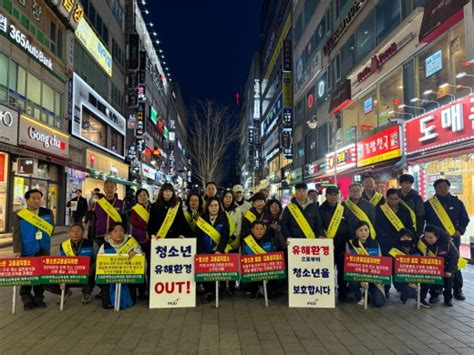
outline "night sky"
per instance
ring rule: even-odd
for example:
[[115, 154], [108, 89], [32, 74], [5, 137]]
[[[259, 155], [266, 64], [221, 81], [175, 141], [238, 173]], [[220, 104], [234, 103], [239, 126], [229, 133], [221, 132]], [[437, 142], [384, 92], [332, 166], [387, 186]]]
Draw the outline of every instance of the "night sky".
[[[238, 115], [240, 108], [236, 103], [234, 96], [237, 91], [241, 93], [246, 80], [254, 53], [258, 49], [260, 25], [259, 23], [262, 0], [149, 0], [144, 8], [151, 12], [145, 16], [146, 21], [155, 23], [153, 29], [158, 33], [159, 45], [165, 56], [166, 65], [170, 68], [171, 78], [179, 83], [187, 105], [191, 105], [198, 100], [211, 99], [219, 104], [226, 105]], [[230, 172], [224, 185], [229, 186], [238, 182], [235, 166], [238, 148], [235, 144], [227, 154], [227, 166], [223, 168]]]

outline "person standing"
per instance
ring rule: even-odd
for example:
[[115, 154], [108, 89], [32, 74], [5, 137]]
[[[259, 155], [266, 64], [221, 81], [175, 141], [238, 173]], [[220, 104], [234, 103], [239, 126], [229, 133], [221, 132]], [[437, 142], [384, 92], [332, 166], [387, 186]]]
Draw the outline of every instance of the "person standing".
[[76, 223], [82, 223], [82, 221], [88, 209], [88, 204], [87, 200], [83, 197], [82, 196], [82, 190], [77, 188], [76, 193], [76, 197], [72, 198], [67, 204], [67, 207], [71, 208], [72, 212], [73, 222]]
[[[469, 216], [462, 201], [457, 197], [450, 194], [450, 181], [442, 178], [435, 181], [433, 185], [435, 189], [435, 195], [425, 202], [426, 224], [438, 227], [444, 231], [450, 236], [455, 247], [459, 250], [461, 242], [461, 237], [465, 232], [470, 221]], [[462, 291], [463, 281], [461, 271], [458, 269], [454, 271], [453, 284], [454, 298], [458, 300], [466, 300]]]
[[221, 202], [229, 220], [229, 243], [234, 251], [238, 252], [240, 246], [241, 238], [242, 217], [242, 213], [238, 205], [234, 201], [233, 192], [228, 190], [223, 193]]
[[256, 192], [252, 197], [252, 207], [244, 214], [242, 222], [242, 229], [241, 234], [246, 236], [250, 233], [251, 225], [255, 220], [259, 219], [259, 220], [263, 218], [263, 216], [266, 200], [264, 193]]
[[241, 210], [243, 216], [252, 206], [251, 203], [245, 200], [244, 195], [244, 191], [241, 185], [237, 184], [233, 186], [233, 188], [234, 198], [236, 203], [239, 207]]
[[363, 191], [362, 198], [368, 201], [375, 207], [385, 203], [385, 199], [383, 195], [377, 191], [376, 190], [376, 184], [374, 178], [369, 175], [367, 175], [363, 177], [362, 181]]
[[308, 197], [311, 201], [319, 206], [318, 195], [319, 197], [318, 191], [312, 189], [308, 191]]
[[349, 187], [349, 196], [344, 203], [347, 208], [349, 212], [349, 219], [351, 227], [351, 230], [354, 230], [355, 224], [359, 221], [365, 221], [368, 225], [370, 230], [371, 238], [376, 239], [375, 222], [376, 215], [374, 206], [367, 200], [362, 198], [362, 185], [359, 183], [352, 183]]
[[413, 176], [409, 174], [404, 174], [399, 177], [399, 182], [400, 188], [398, 191], [400, 198], [400, 204], [401, 204], [408, 209], [413, 223], [414, 229], [413, 229], [418, 237], [423, 233], [425, 222], [425, 211], [424, 202], [422, 198], [417, 191], [412, 188], [412, 186], [415, 180]]
[[296, 193], [296, 197], [292, 198], [290, 203], [286, 207], [282, 215], [281, 224], [281, 231], [286, 241], [289, 238], [313, 238], [325, 236], [322, 227], [322, 223], [319, 208], [313, 201], [308, 198], [308, 189], [306, 183], [299, 183], [295, 185]]
[[124, 201], [117, 198], [116, 194], [117, 190], [117, 186], [115, 182], [111, 180], [106, 180], [104, 183], [104, 196], [97, 200], [93, 208], [94, 214], [92, 222], [95, 228], [94, 227], [93, 239], [99, 247], [104, 243], [105, 236], [108, 232], [109, 228], [112, 223], [124, 223]]
[[203, 197], [204, 202], [208, 202], [207, 201], [210, 197], [214, 197], [217, 196], [218, 189], [217, 188], [217, 184], [214, 182], [211, 181], [206, 183], [206, 191]]
[[192, 231], [195, 232], [196, 230], [196, 222], [199, 217], [203, 212], [203, 201], [198, 193], [192, 191], [187, 198], [186, 203], [186, 210], [183, 211], [185, 217]]
[[89, 199], [89, 210], [91, 210], [95, 205], [98, 200], [102, 197], [100, 192], [100, 188], [94, 188], [94, 189], [91, 193], [91, 195]]
[[192, 232], [185, 218], [181, 204], [177, 196], [173, 186], [169, 183], [164, 183], [161, 188], [156, 202], [151, 206], [150, 215], [147, 230], [151, 238], [183, 238], [192, 236]]
[[322, 222], [322, 226], [325, 232], [325, 238], [333, 239], [334, 245], [334, 256], [337, 269], [338, 297], [339, 301], [346, 302], [351, 300], [347, 283], [344, 279], [344, 257], [346, 244], [351, 238], [351, 234], [348, 211], [339, 200], [340, 196], [340, 192], [338, 188], [334, 186], [329, 186], [326, 190], [326, 200], [320, 205], [320, 211]]
[[[51, 210], [46, 208], [40, 207], [42, 202], [43, 194], [39, 189], [31, 189], [26, 192], [24, 196], [27, 206], [13, 214], [13, 251], [15, 257], [34, 257], [50, 255], [51, 239], [54, 229], [54, 216]], [[41, 285], [29, 286], [20, 286], [20, 294], [24, 306], [24, 310], [30, 310], [34, 308], [45, 308], [44, 297], [44, 289]], [[32, 289], [34, 294], [31, 293]]]

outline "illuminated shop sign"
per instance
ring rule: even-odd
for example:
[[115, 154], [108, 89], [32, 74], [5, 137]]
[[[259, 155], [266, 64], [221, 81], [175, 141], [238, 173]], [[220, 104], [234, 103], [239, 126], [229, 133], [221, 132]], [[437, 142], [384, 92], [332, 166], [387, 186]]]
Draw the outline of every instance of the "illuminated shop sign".
[[349, 169], [356, 166], [356, 148], [355, 144], [352, 144], [339, 149], [334, 153], [330, 153], [326, 155], [327, 167], [327, 173], [341, 172]]
[[360, 167], [371, 165], [388, 160], [396, 158], [401, 156], [401, 140], [399, 126], [396, 125], [379, 133], [357, 143], [357, 166]]

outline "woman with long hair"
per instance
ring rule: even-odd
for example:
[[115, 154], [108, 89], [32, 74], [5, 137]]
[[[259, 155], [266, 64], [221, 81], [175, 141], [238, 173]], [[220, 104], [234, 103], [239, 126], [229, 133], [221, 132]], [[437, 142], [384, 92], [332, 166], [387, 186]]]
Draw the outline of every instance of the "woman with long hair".
[[187, 209], [183, 211], [186, 219], [189, 225], [193, 232], [197, 231], [196, 230], [196, 222], [199, 217], [203, 212], [203, 200], [197, 192], [191, 192], [188, 196], [185, 204]]
[[226, 190], [222, 195], [221, 203], [226, 214], [228, 218], [229, 224], [229, 243], [233, 250], [238, 250], [240, 245], [241, 232], [242, 214], [241, 210], [235, 202], [233, 194], [231, 190]]

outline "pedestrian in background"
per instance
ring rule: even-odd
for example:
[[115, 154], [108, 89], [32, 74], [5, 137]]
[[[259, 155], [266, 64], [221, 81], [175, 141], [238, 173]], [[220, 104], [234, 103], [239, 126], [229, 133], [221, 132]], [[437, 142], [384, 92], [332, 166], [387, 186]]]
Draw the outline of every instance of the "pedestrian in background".
[[77, 189], [75, 193], [76, 193], [76, 197], [72, 198], [67, 204], [67, 208], [71, 208], [73, 220], [73, 223], [82, 223], [83, 219], [85, 216], [88, 209], [88, 205], [87, 201], [82, 195], [82, 191], [81, 189]]

